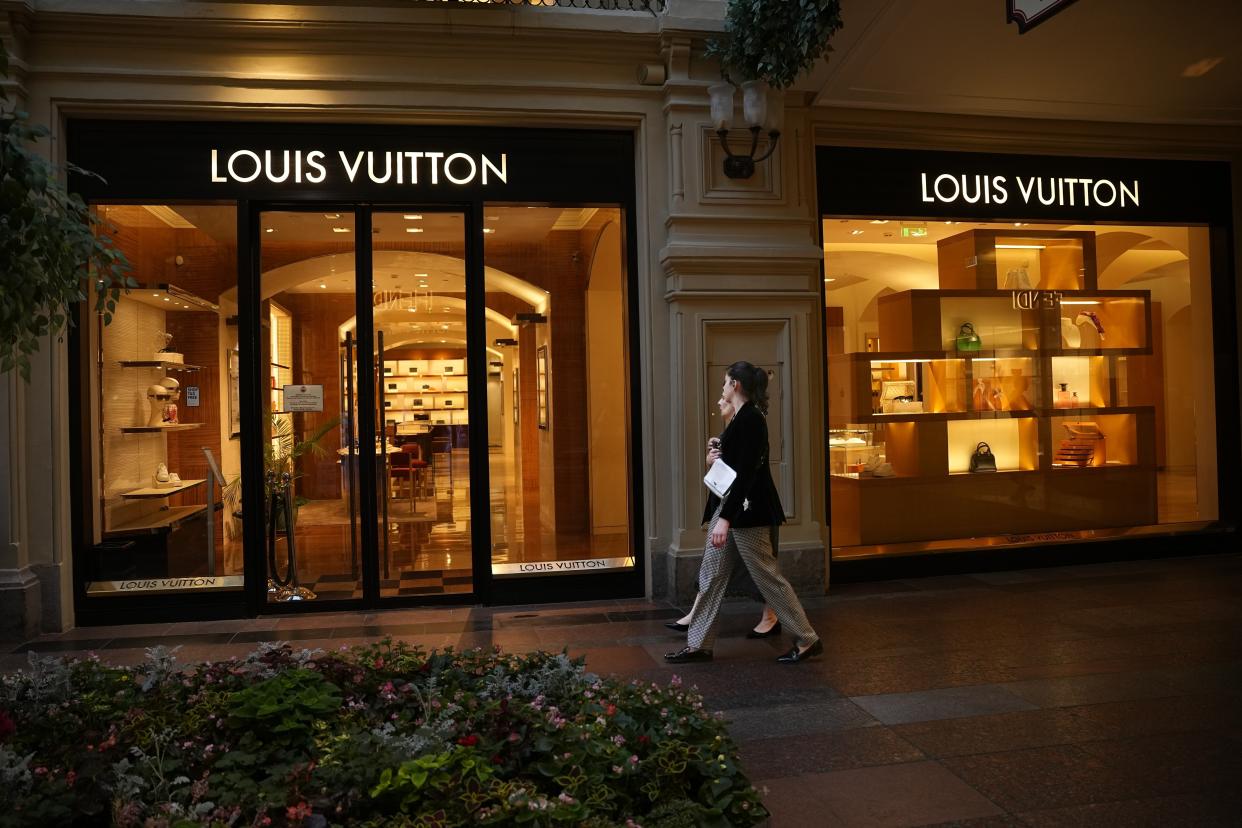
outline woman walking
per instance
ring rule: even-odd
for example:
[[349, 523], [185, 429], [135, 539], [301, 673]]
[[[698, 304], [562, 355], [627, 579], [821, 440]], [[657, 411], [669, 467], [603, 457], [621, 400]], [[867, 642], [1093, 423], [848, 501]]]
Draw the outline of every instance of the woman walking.
[[[734, 568], [727, 585], [725, 595], [747, 597], [763, 604], [763, 598], [745, 566]], [[765, 604], [759, 622], [745, 636], [751, 639], [760, 639], [774, 637], [780, 634], [782, 630], [774, 612]], [[731, 422], [736, 411], [734, 402], [721, 398], [716, 403], [722, 419], [722, 432]], [[691, 610], [678, 620], [666, 623], [665, 627], [680, 632], [688, 632], [693, 606]], [[721, 438], [715, 436], [708, 439], [706, 467], [710, 467], [718, 453], [713, 456], [712, 452], [721, 446]], [[774, 555], [778, 547], [778, 526], [774, 524], [770, 527], [772, 548]], [[702, 585], [695, 597], [694, 607], [702, 600]]]
[[686, 648], [664, 656], [669, 663], [711, 661], [720, 606], [731, 574], [740, 557], [769, 607], [774, 610], [783, 628], [796, 638], [792, 650], [776, 659], [782, 663], [799, 663], [823, 653], [823, 647], [789, 582], [779, 573], [771, 541], [771, 527], [784, 523], [784, 513], [769, 470], [766, 414], [768, 405], [766, 373], [747, 362], [736, 362], [726, 370], [721, 396], [737, 410], [721, 437], [721, 446], [708, 453], [709, 463], [719, 457], [736, 472], [736, 478], [723, 499], [710, 495], [703, 519], [711, 526], [700, 571], [701, 598], [691, 612]]

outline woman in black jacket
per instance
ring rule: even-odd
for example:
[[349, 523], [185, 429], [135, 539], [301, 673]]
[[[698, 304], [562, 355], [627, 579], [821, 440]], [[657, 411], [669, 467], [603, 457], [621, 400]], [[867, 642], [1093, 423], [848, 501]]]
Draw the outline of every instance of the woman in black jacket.
[[823, 648], [789, 582], [780, 574], [770, 539], [770, 528], [784, 522], [785, 517], [770, 473], [768, 461], [769, 445], [765, 415], [768, 407], [766, 373], [747, 362], [735, 362], [726, 372], [721, 396], [735, 405], [736, 413], [721, 437], [721, 446], [707, 455], [710, 462], [720, 456], [738, 475], [723, 499], [710, 495], [703, 520], [711, 526], [700, 571], [700, 591], [704, 594], [692, 612], [686, 648], [664, 656], [671, 663], [710, 661], [720, 606], [732, 571], [740, 558], [784, 629], [795, 636], [794, 648], [777, 659], [783, 663], [799, 663], [822, 653]]

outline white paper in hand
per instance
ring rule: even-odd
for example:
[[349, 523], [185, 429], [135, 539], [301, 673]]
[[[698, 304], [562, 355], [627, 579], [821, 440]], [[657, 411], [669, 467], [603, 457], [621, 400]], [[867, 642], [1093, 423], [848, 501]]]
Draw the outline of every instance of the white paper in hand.
[[737, 476], [736, 472], [722, 460], [717, 458], [704, 478], [705, 485], [717, 496], [723, 498], [726, 494]]

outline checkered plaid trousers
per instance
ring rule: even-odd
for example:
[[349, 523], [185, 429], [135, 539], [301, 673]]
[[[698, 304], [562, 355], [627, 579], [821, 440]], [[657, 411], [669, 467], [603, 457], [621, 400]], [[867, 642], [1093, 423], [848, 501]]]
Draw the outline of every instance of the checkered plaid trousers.
[[[799, 645], [805, 647], [818, 640], [792, 587], [780, 572], [771, 542], [771, 528], [767, 526], [749, 528], [730, 528], [723, 548], [712, 547], [709, 533], [699, 574], [699, 589], [703, 597], [694, 607], [689, 623], [688, 644], [690, 648], [710, 649], [714, 646], [719, 611], [733, 568], [740, 562], [745, 565], [768, 606], [774, 611], [785, 632], [792, 634]], [[709, 525], [714, 526], [721, 512], [718, 507]]]

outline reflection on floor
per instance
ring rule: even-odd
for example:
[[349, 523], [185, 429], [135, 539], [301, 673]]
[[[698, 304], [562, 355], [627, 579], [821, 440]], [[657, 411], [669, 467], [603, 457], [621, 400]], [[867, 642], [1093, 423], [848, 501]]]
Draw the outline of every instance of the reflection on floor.
[[494, 449], [489, 453], [492, 556], [493, 564], [538, 562], [630, 557], [633, 553], [628, 532], [601, 534], [556, 532], [552, 527], [527, 527], [515, 466], [508, 452]]
[[[385, 527], [377, 553], [381, 572], [381, 596], [386, 597], [472, 592], [469, 452], [459, 449], [428, 472], [432, 478], [411, 498], [407, 489], [391, 491]], [[527, 532], [513, 466], [504, 453], [491, 451], [491, 514], [494, 563], [534, 562], [632, 556], [628, 533], [590, 535], [557, 533], [539, 528]], [[298, 509], [296, 544], [299, 583], [312, 589], [320, 600], [362, 598], [361, 551], [351, 552], [351, 516], [347, 498], [307, 502]], [[276, 570], [282, 574], [286, 569], [285, 543], [279, 540]]]

